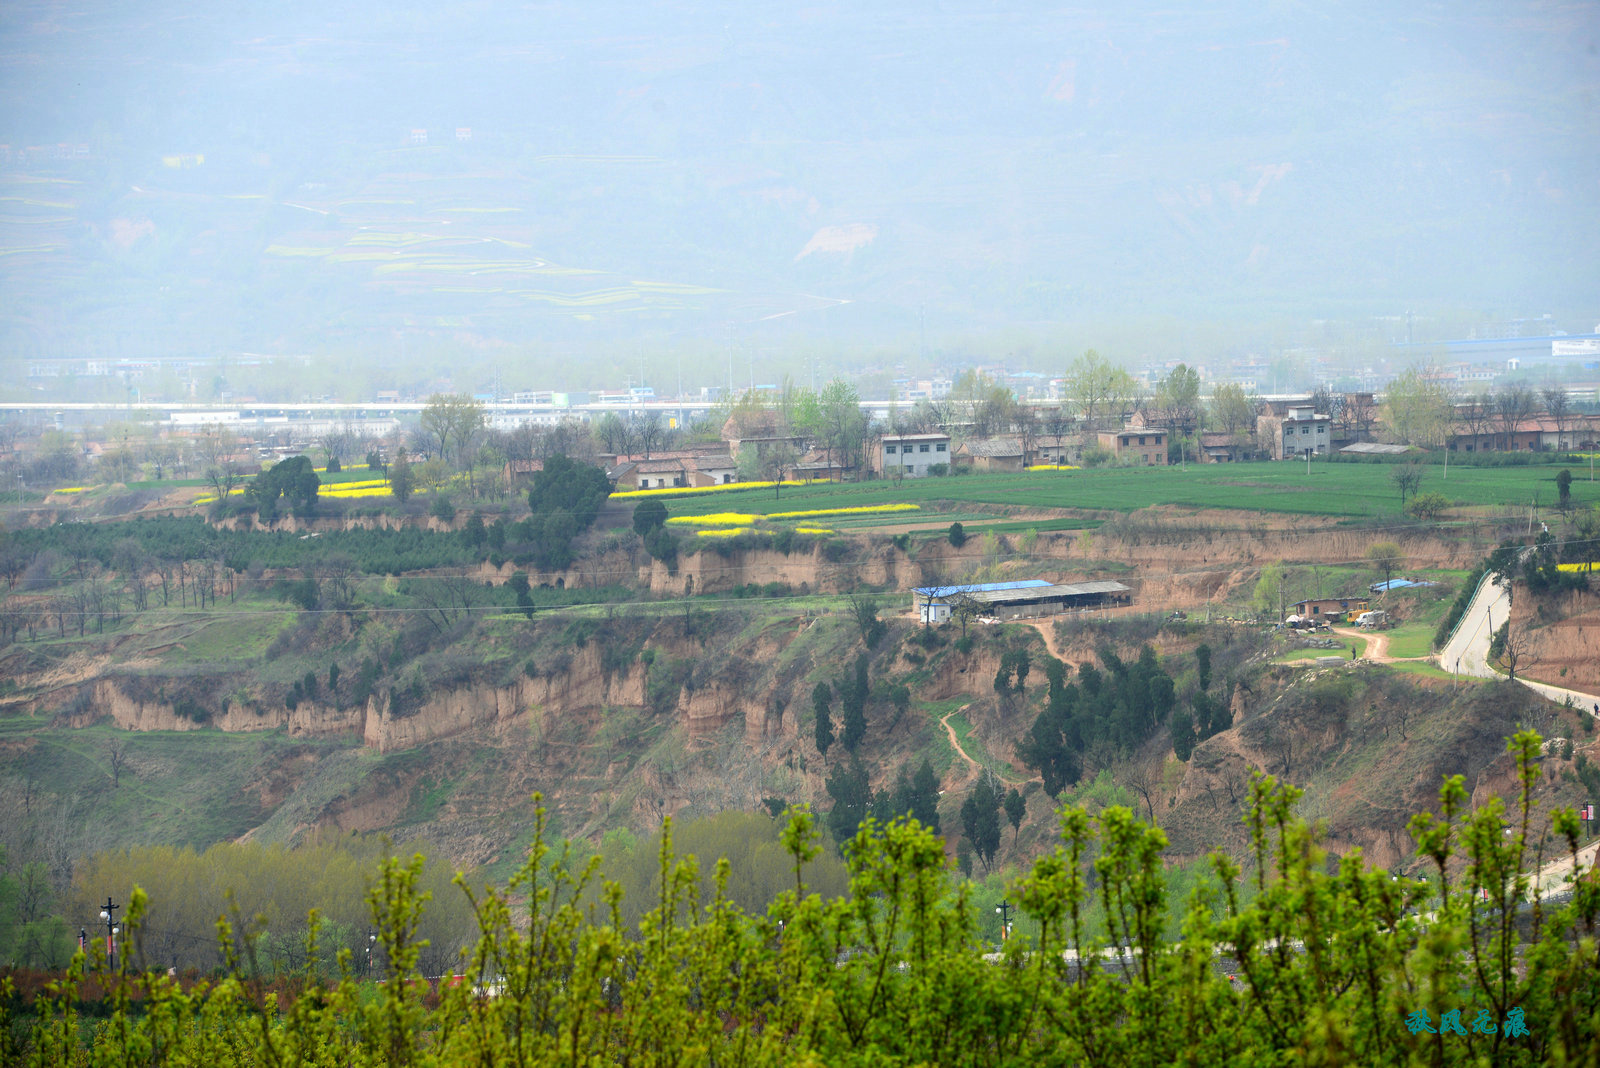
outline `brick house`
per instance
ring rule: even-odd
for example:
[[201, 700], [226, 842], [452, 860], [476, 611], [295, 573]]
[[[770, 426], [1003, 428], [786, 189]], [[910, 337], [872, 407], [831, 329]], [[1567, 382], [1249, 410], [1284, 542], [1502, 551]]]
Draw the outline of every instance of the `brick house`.
[[1168, 431], [1162, 428], [1126, 426], [1119, 431], [1102, 431], [1098, 433], [1098, 444], [1100, 448], [1112, 454], [1119, 462], [1145, 466], [1167, 466]]

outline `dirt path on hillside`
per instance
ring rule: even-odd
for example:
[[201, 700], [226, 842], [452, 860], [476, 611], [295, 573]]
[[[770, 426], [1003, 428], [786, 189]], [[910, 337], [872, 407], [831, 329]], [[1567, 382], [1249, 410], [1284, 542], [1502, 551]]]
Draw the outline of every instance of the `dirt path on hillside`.
[[946, 730], [950, 744], [956, 753], [966, 762], [971, 772], [976, 773], [981, 773], [983, 769], [982, 765], [968, 754], [961, 745], [958, 736], [949, 723], [949, 719], [954, 715], [964, 712], [971, 707], [969, 703], [944, 715], [939, 721]]
[[1039, 620], [1020, 620], [1016, 621], [1032, 627], [1039, 632], [1049, 653], [1058, 660], [1066, 661], [1067, 657], [1063, 653], [1055, 635], [1055, 619], [1043, 619]]

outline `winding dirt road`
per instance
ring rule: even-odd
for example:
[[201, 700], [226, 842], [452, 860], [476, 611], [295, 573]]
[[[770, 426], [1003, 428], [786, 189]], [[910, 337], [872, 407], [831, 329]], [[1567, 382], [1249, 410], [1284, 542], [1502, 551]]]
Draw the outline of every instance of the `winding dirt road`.
[[949, 723], [949, 719], [953, 716], [966, 711], [971, 706], [969, 704], [944, 715], [939, 721], [946, 731], [951, 745], [954, 750], [966, 763], [972, 772], [979, 773], [983, 770], [982, 765], [968, 754], [961, 745], [960, 741], [956, 733]]

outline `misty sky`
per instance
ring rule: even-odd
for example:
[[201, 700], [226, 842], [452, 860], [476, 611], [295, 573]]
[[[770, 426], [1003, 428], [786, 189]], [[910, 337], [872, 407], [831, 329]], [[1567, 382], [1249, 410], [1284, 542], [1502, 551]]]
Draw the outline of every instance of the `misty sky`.
[[0, 195], [0, 341], [8, 356], [168, 350], [341, 351], [411, 331], [438, 346], [558, 347], [597, 337], [620, 345], [756, 337], [762, 345], [824, 337], [831, 346], [1081, 328], [1141, 317], [1240, 323], [1451, 308], [1497, 317], [1553, 312], [1583, 330], [1600, 309], [1600, 7], [1593, 3], [1291, 4], [1058, 6], [968, 3], [766, 4], [51, 3], [14, 1], [0, 7], [0, 140], [10, 145]]

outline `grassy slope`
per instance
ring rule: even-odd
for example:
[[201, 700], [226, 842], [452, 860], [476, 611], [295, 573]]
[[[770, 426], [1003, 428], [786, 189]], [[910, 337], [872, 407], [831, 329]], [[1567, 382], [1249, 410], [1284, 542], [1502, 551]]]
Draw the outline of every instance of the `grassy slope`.
[[[133, 844], [173, 843], [203, 846], [244, 835], [272, 812], [277, 802], [268, 796], [266, 783], [279, 766], [297, 760], [317, 761], [349, 748], [353, 743], [291, 739], [281, 734], [228, 734], [218, 731], [174, 732], [127, 732], [106, 726], [66, 730], [47, 727], [32, 719], [0, 718], [0, 740], [8, 753], [3, 765], [9, 792], [31, 778], [48, 819], [66, 822], [75, 837], [73, 852], [88, 852]], [[125, 748], [127, 764], [114, 786], [111, 765], [112, 745]]]

